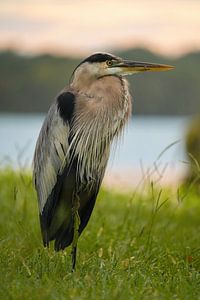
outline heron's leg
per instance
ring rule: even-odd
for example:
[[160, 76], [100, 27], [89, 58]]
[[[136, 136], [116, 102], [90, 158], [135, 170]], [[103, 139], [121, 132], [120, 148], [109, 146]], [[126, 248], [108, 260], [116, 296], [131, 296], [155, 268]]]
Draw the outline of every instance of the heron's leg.
[[80, 206], [80, 202], [79, 197], [78, 195], [74, 195], [72, 212], [73, 214], [73, 221], [74, 231], [72, 245], [72, 253], [71, 251], [72, 257], [72, 268], [73, 272], [75, 270], [76, 260], [77, 245], [79, 236], [79, 233], [80, 219], [78, 211]]

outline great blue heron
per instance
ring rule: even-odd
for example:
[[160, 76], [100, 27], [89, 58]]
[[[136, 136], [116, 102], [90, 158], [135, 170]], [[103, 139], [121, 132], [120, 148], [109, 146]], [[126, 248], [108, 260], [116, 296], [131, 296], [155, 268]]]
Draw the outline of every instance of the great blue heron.
[[72, 244], [72, 268], [75, 269], [76, 257], [76, 251], [78, 238], [87, 224], [93, 210], [98, 192], [104, 175], [109, 155], [111, 144], [114, 138], [119, 137], [128, 119], [131, 115], [131, 99], [127, 82], [123, 76], [146, 71], [160, 71], [172, 69], [172, 66], [148, 63], [128, 61], [107, 53], [97, 53], [88, 57], [77, 66], [72, 75], [71, 83], [63, 89], [50, 108], [39, 135], [34, 156], [34, 180], [38, 198], [41, 229], [44, 246], [48, 246], [50, 241], [55, 240], [55, 251], [61, 250]]

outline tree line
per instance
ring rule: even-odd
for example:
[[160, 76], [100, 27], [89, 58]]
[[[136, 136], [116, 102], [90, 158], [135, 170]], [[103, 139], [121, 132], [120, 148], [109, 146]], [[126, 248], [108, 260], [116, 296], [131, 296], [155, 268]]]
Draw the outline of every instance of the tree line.
[[[131, 49], [128, 51], [114, 53], [128, 59], [170, 64], [175, 66], [174, 70], [169, 72], [153, 73], [145, 73], [137, 74], [128, 78], [130, 83], [131, 92], [133, 96], [133, 114], [188, 115], [194, 114], [200, 111], [200, 74], [199, 70], [200, 62], [200, 52], [192, 53], [182, 57], [174, 59], [159, 56], [142, 49]], [[82, 58], [61, 57], [49, 55], [31, 56], [25, 56], [9, 51], [0, 52], [0, 112], [27, 112], [31, 113], [42, 112], [46, 112], [55, 97], [65, 85], [69, 83], [72, 72]]]

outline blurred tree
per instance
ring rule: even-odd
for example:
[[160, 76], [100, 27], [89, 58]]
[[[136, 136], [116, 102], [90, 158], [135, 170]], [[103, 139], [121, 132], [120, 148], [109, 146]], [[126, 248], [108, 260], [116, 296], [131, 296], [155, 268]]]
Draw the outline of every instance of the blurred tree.
[[190, 182], [194, 181], [195, 182], [200, 183], [200, 115], [193, 119], [188, 129], [188, 131], [186, 137], [186, 150], [189, 158], [190, 164], [188, 174], [186, 180], [186, 181]]
[[[174, 60], [155, 55], [148, 51], [140, 49], [133, 49], [128, 51], [115, 53], [125, 58], [154, 62], [171, 64], [175, 66], [175, 70], [169, 72], [145, 74], [138, 74], [129, 78], [134, 102], [133, 107], [134, 114], [152, 114], [175, 115], [190, 115], [200, 111], [200, 74], [199, 70], [200, 60], [200, 53], [192, 53], [184, 57]], [[0, 111], [11, 112], [46, 112], [54, 98], [58, 93], [69, 81], [73, 71], [81, 59], [74, 59], [66, 57], [58, 57], [49, 55], [33, 56], [22, 56], [8, 51], [6, 52], [0, 52]]]

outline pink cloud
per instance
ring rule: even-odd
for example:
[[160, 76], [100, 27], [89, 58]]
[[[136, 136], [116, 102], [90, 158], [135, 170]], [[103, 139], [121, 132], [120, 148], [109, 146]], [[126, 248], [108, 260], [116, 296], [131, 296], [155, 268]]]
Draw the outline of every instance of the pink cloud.
[[39, 52], [45, 50], [51, 52], [83, 54], [102, 49], [119, 48], [124, 48], [142, 45], [168, 55], [177, 55], [193, 49], [200, 49], [200, 20], [199, 16], [200, 6], [200, 2], [193, 0], [182, 0], [166, 1], [150, 0], [130, 1], [126, 0], [122, 1], [117, 0], [103, 1], [93, 0], [77, 1], [17, 1], [1, 0], [0, 7], [0, 47], [3, 48], [9, 45], [15, 45], [19, 50], [31, 52]]

